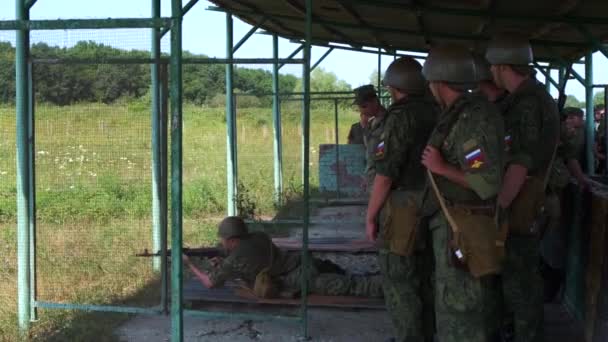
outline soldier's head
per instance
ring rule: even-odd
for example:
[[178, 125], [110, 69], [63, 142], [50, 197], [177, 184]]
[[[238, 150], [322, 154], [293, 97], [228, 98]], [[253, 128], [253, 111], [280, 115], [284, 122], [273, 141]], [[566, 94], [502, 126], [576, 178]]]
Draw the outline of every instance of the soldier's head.
[[475, 54], [474, 53], [473, 57], [475, 65], [475, 79], [476, 77], [478, 91], [480, 91], [489, 101], [494, 102], [502, 95], [506, 92], [504, 89], [497, 86], [494, 82], [492, 73], [490, 69], [490, 65], [487, 61], [483, 55]]
[[240, 238], [248, 234], [248, 229], [244, 221], [239, 217], [234, 216], [230, 216], [223, 219], [218, 226], [218, 236], [222, 245], [226, 250], [230, 251], [234, 249], [238, 244], [240, 242]]
[[582, 110], [580, 108], [572, 107], [567, 107], [563, 109], [563, 114], [565, 117], [566, 125], [570, 131], [570, 129], [576, 129], [581, 127], [584, 123], [583, 118], [584, 114]]
[[381, 84], [387, 88], [391, 96], [392, 101], [395, 102], [400, 100], [411, 94], [424, 94], [426, 87], [426, 83], [422, 74], [422, 67], [420, 63], [411, 57], [402, 57], [393, 61], [386, 70]]
[[424, 64], [423, 71], [424, 76], [429, 83], [430, 90], [437, 101], [442, 107], [450, 106], [456, 99], [475, 86], [475, 68], [472, 55], [466, 48], [458, 46], [438, 46], [431, 49]]
[[594, 118], [596, 122], [598, 122], [603, 119], [603, 118], [605, 114], [605, 110], [604, 105], [598, 105], [594, 107]]
[[505, 89], [511, 92], [517, 89], [522, 82], [534, 75], [534, 70], [531, 64], [533, 61], [533, 52], [529, 40], [520, 35], [512, 33], [504, 33], [495, 36], [490, 42], [486, 51], [485, 57], [491, 65], [491, 70], [494, 81], [498, 87]]
[[361, 123], [366, 120], [382, 111], [382, 107], [376, 94], [376, 91], [373, 85], [365, 85], [354, 89], [354, 94], [355, 98], [352, 105], [356, 105], [361, 115]]

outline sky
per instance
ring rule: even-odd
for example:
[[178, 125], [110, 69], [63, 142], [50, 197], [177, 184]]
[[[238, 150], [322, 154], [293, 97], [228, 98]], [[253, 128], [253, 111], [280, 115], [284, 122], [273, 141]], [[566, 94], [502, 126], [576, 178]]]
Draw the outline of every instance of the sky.
[[[43, 19], [106, 18], [150, 17], [150, 0], [39, 0], [32, 9], [31, 16], [32, 20]], [[207, 1], [201, 1], [184, 17], [183, 30], [183, 49], [195, 53], [222, 58], [226, 56], [225, 31], [226, 13], [206, 10], [212, 4]], [[32, 31], [32, 42], [44, 41], [50, 45], [71, 46], [81, 40], [93, 40], [120, 48], [149, 50], [150, 38], [148, 30], [122, 30], [112, 30]], [[353, 87], [369, 83], [372, 72], [377, 68], [378, 60], [376, 54], [363, 53], [340, 50], [334, 50], [319, 66], [334, 73]], [[235, 54], [236, 59], [251, 57], [272, 58], [272, 40], [270, 36], [255, 33]], [[594, 80], [596, 84], [608, 84], [608, 60], [597, 52], [594, 56]], [[15, 0], [0, 0], [0, 20], [15, 20]], [[566, 92], [581, 100], [585, 98], [584, 88], [575, 80], [570, 80]], [[234, 23], [234, 43], [238, 42], [242, 36], [252, 27], [235, 18]], [[279, 39], [279, 57], [286, 57], [299, 46], [284, 39]], [[280, 71], [300, 76], [302, 69], [301, 65], [287, 65]], [[324, 54], [327, 49], [322, 47], [312, 47], [312, 63]], [[161, 16], [170, 16], [170, 0], [161, 0]], [[14, 41], [14, 31], [0, 31], [0, 41]], [[385, 55], [382, 59], [382, 70], [386, 68], [394, 58]], [[169, 51], [168, 34], [162, 42], [163, 51]], [[584, 76], [584, 65], [575, 65], [575, 71]], [[270, 69], [270, 66], [256, 65], [251, 67]], [[557, 92], [554, 87], [552, 91], [555, 97]], [[557, 71], [552, 75], [557, 80]], [[539, 79], [543, 80], [542, 74]]]

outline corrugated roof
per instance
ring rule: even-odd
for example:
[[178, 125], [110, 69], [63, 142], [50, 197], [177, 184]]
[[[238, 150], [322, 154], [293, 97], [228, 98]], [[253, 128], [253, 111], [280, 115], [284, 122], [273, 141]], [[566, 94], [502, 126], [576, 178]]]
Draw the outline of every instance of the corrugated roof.
[[[488, 39], [496, 32], [513, 31], [523, 33], [530, 37], [536, 59], [542, 61], [576, 60], [597, 47], [588, 36], [597, 38], [596, 44], [608, 41], [608, 0], [405, 0], [401, 1], [391, 0], [366, 1], [362, 0], [313, 0], [313, 25], [312, 29], [313, 43], [327, 44], [332, 42], [351, 45], [383, 48], [388, 51], [399, 50], [426, 52], [433, 44], [452, 43], [465, 44], [478, 51], [484, 50]], [[255, 25], [266, 19], [260, 27], [267, 31], [292, 39], [303, 39], [305, 26], [305, 0], [210, 0], [218, 6], [250, 24]]]

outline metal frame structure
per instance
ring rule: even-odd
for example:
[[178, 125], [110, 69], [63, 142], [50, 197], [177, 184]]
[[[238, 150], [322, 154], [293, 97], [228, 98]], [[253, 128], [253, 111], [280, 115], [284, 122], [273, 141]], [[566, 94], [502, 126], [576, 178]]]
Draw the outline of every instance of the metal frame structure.
[[[182, 235], [182, 64], [190, 63], [226, 65], [226, 90], [228, 215], [236, 214], [237, 181], [238, 177], [234, 94], [232, 84], [234, 64], [272, 64], [274, 180], [275, 199], [278, 203], [283, 189], [279, 70], [284, 64], [301, 64], [303, 81], [302, 136], [302, 175], [304, 210], [302, 221], [302, 260], [304, 268], [308, 267], [308, 228], [310, 224], [310, 187], [309, 180], [310, 120], [310, 72], [333, 51], [338, 49], [378, 54], [378, 85], [380, 81], [382, 55], [409, 56], [387, 48], [379, 35], [384, 29], [370, 26], [360, 18], [358, 24], [374, 32], [379, 43], [374, 50], [353, 44], [349, 47], [328, 42], [313, 41], [312, 22], [333, 26], [337, 24], [314, 18], [312, 11], [312, 0], [304, 0], [304, 7], [298, 9], [302, 17], [292, 17], [304, 23], [305, 31], [301, 45], [286, 58], [278, 58], [278, 35], [272, 34], [273, 58], [234, 58], [234, 54], [268, 18], [263, 19], [235, 44], [233, 40], [233, 13], [226, 13], [226, 59], [188, 59], [182, 57], [182, 23], [184, 16], [199, 0], [191, 0], [184, 6], [181, 0], [171, 0], [171, 17], [160, 17], [160, 0], [151, 0], [151, 17], [145, 18], [47, 20], [30, 20], [30, 10], [37, 0], [16, 0], [16, 20], [0, 22], [0, 30], [16, 30], [15, 68], [16, 72], [17, 216], [18, 260], [18, 323], [22, 332], [27, 332], [31, 322], [37, 320], [37, 308], [64, 309], [158, 315], [170, 313], [172, 324], [172, 341], [183, 341], [183, 314], [203, 317], [291, 319], [295, 317], [252, 315], [185, 310], [182, 304], [182, 285], [183, 267], [181, 260]], [[34, 128], [35, 116], [33, 78], [33, 62], [29, 54], [30, 30], [112, 29], [113, 28], [146, 28], [152, 31], [150, 59], [90, 60], [71, 60], [70, 63], [146, 63], [151, 65], [152, 110], [151, 115], [152, 137], [152, 168], [153, 248], [162, 255], [153, 261], [153, 268], [161, 273], [161, 302], [158, 307], [150, 308], [52, 303], [38, 301], [36, 290], [36, 250], [35, 133]], [[592, 76], [593, 56], [590, 50], [585, 57], [585, 78], [570, 68], [577, 61], [551, 60], [549, 65], [536, 64], [536, 68], [545, 75], [548, 89], [552, 85], [563, 91], [571, 75], [585, 86], [586, 93], [587, 113], [593, 113], [593, 89], [604, 85], [594, 85]], [[308, 336], [307, 303], [307, 282], [302, 278], [301, 332], [304, 337]], [[169, 280], [167, 262], [168, 204], [171, 200], [171, 271]], [[451, 14], [484, 16], [489, 13], [427, 7], [423, 10]], [[600, 51], [608, 57], [608, 49], [581, 26], [581, 33], [587, 36], [595, 51]], [[171, 51], [169, 58], [162, 58], [160, 52], [160, 39], [169, 32]], [[311, 64], [311, 50], [313, 45], [329, 48], [316, 63]], [[593, 172], [595, 163], [591, 144], [587, 145], [588, 171]], [[555, 22], [556, 18], [534, 17], [516, 17], [520, 20]], [[171, 140], [171, 168], [168, 163], [167, 127], [170, 122]], [[593, 120], [587, 120], [587, 135], [590, 142], [594, 141]], [[556, 22], [581, 24], [581, 19], [563, 17]], [[560, 70], [560, 79], [556, 82], [551, 75], [551, 70]], [[405, 6], [398, 4], [380, 1], [377, 6]], [[168, 281], [172, 284], [170, 294], [171, 305], [169, 310]], [[213, 7], [208, 9], [227, 12], [224, 8]], [[53, 63], [62, 61], [40, 60], [39, 62]], [[345, 3], [368, 2], [357, 0], [349, 0]], [[167, 197], [170, 179], [171, 198]], [[294, 58], [302, 50], [303, 58]], [[409, 55], [421, 59], [425, 56]], [[256, 12], [252, 9], [243, 12]]]

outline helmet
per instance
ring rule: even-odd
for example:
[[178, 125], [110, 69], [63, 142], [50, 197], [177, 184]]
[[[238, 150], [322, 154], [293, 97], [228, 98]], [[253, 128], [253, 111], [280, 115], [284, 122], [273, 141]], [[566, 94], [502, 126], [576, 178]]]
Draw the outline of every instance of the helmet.
[[238, 237], [248, 234], [248, 230], [246, 225], [244, 221], [239, 217], [233, 216], [229, 216], [222, 220], [218, 227], [218, 237], [222, 238], [227, 239]]
[[424, 77], [429, 81], [440, 81], [463, 84], [472, 84], [476, 82], [475, 67], [472, 55], [466, 48], [458, 46], [439, 46], [431, 49], [425, 62], [423, 69]]
[[475, 54], [473, 56], [475, 67], [475, 77], [478, 82], [485, 81], [493, 81], [493, 76], [490, 69], [490, 65], [487, 61], [483, 55]]
[[489, 44], [485, 56], [489, 63], [493, 65], [498, 65], [502, 64], [528, 66], [533, 62], [533, 52], [529, 41], [522, 36], [515, 34], [502, 34], [494, 37]]
[[426, 83], [421, 72], [422, 67], [418, 61], [410, 57], [402, 57], [392, 62], [385, 72], [382, 82], [383, 86], [389, 86], [410, 93], [423, 93], [426, 89]]
[[563, 109], [562, 114], [564, 116], [574, 116], [583, 117], [584, 115], [584, 111], [583, 113], [582, 109], [575, 107], [567, 107]]

